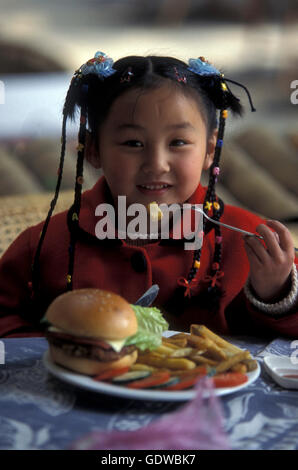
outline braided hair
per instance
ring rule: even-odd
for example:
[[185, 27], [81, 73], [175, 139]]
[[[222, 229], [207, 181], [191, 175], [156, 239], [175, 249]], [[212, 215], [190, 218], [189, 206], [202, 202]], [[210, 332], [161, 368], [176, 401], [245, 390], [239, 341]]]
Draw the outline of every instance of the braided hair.
[[[114, 62], [102, 52], [97, 52], [95, 56], [75, 72], [68, 90], [63, 110], [62, 141], [57, 183], [54, 196], [40, 236], [32, 267], [32, 290], [34, 295], [38, 290], [39, 259], [49, 222], [58, 198], [61, 183], [66, 147], [66, 119], [74, 120], [78, 110], [80, 114], [80, 123], [78, 139], [74, 202], [69, 212], [69, 226], [70, 236], [68, 272], [66, 276], [66, 289], [71, 291], [74, 265], [75, 250], [81, 202], [86, 131], [88, 130], [95, 144], [98, 145], [99, 129], [106, 118], [113, 102], [121, 95], [132, 88], [142, 91], [157, 88], [166, 83], [177, 88], [184, 94], [193, 98], [197, 101], [206, 125], [208, 137], [218, 126], [218, 134], [213, 163], [210, 168], [209, 182], [204, 203], [204, 211], [218, 221], [223, 213], [223, 204], [216, 195], [215, 186], [219, 172], [220, 158], [228, 109], [235, 114], [242, 115], [242, 108], [239, 99], [235, 97], [227, 85], [227, 81], [240, 85], [246, 90], [253, 110], [250, 96], [246, 88], [236, 82], [227, 79], [203, 58], [188, 61], [191, 66], [177, 59], [170, 57], [150, 56], [146, 57], [129, 56]], [[223, 274], [220, 269], [222, 253], [222, 239], [220, 227], [214, 224], [216, 240], [209, 286], [207, 290], [209, 300], [215, 302], [220, 295], [219, 279]], [[200, 266], [201, 248], [194, 251], [193, 262], [181, 288], [184, 296], [189, 296]], [[206, 228], [206, 218], [203, 222], [203, 233]], [[219, 126], [217, 123], [219, 111]]]

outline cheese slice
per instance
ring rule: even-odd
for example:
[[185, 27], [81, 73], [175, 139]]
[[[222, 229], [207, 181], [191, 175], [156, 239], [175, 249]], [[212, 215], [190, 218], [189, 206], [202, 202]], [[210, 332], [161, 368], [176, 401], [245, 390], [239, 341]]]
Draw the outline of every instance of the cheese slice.
[[109, 344], [116, 352], [120, 352], [125, 343], [126, 339], [122, 340], [114, 340], [116, 341], [105, 340], [105, 342]]
[[66, 333], [66, 331], [59, 328], [51, 325], [48, 329], [50, 331], [61, 333]]

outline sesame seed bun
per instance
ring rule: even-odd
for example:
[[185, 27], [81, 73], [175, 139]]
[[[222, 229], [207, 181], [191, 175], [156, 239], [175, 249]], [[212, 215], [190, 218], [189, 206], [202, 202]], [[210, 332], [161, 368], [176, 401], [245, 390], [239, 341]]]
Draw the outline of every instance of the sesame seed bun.
[[138, 328], [136, 316], [130, 304], [122, 297], [114, 293], [98, 289], [86, 288], [67, 292], [61, 295], [54, 300], [49, 307], [46, 313], [47, 320], [54, 326], [74, 335], [113, 340], [121, 340], [136, 333]]

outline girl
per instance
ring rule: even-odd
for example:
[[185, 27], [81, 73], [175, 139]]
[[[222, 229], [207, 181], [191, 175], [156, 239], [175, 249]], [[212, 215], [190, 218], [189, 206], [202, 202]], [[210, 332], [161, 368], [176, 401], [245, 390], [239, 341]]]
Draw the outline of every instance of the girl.
[[[172, 329], [188, 331], [190, 323], [202, 323], [222, 333], [276, 332], [287, 335], [298, 335], [298, 316], [297, 307], [298, 291], [293, 242], [289, 232], [279, 221], [265, 221], [250, 212], [224, 204], [216, 195], [215, 186], [220, 170], [219, 166], [225, 123], [229, 109], [236, 114], [241, 114], [242, 108], [239, 101], [232, 93], [223, 75], [202, 57], [185, 63], [169, 57], [127, 57], [115, 62], [100, 52], [75, 72], [66, 98], [63, 115], [62, 146], [56, 191], [46, 222], [23, 231], [0, 260], [0, 336], [42, 335], [42, 318], [47, 307], [54, 298], [68, 289], [95, 287], [116, 292], [132, 303], [153, 284], [158, 284], [161, 289], [154, 305], [162, 310]], [[191, 251], [185, 249], [184, 238], [177, 239], [170, 230], [168, 239], [123, 238], [115, 225], [116, 236], [98, 239], [95, 226], [103, 219], [95, 209], [101, 204], [109, 204], [120, 213], [119, 196], [125, 196], [127, 205], [138, 203], [146, 206], [153, 201], [168, 204], [203, 204], [204, 212], [214, 219], [262, 235], [262, 241], [254, 237], [243, 237], [238, 233], [203, 220], [203, 245]], [[80, 110], [80, 123], [74, 204], [68, 211], [51, 217], [58, 196], [62, 175], [66, 141], [66, 120], [75, 116], [76, 110]], [[81, 194], [84, 157], [96, 168], [102, 168], [103, 175], [92, 189]], [[200, 186], [201, 172], [210, 171], [208, 188]]]

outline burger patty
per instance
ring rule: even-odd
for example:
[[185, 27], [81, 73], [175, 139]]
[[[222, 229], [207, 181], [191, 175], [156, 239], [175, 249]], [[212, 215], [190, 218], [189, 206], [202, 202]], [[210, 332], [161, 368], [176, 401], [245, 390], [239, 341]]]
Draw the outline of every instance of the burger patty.
[[50, 344], [63, 350], [63, 352], [73, 357], [83, 358], [101, 361], [104, 362], [109, 362], [120, 358], [133, 352], [136, 348], [132, 345], [123, 347], [120, 352], [116, 352], [109, 344], [102, 340], [98, 340], [90, 338], [75, 336], [64, 333], [49, 331], [46, 332], [46, 337]]

